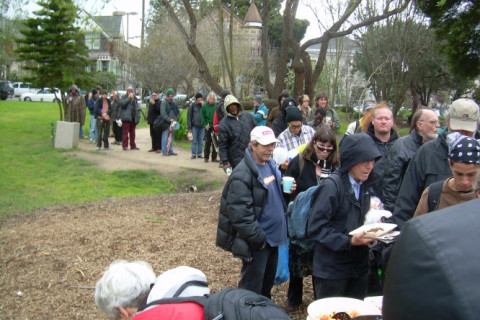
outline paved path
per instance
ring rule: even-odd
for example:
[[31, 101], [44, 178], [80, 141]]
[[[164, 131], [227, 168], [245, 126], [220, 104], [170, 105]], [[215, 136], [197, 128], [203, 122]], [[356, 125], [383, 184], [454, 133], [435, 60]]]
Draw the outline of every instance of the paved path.
[[[169, 177], [179, 177], [187, 171], [191, 169], [200, 174], [208, 176], [207, 180], [217, 180], [224, 183], [227, 179], [227, 176], [217, 163], [206, 162], [202, 159], [190, 159], [191, 155], [190, 149], [186, 149], [176, 146], [174, 141], [174, 150], [178, 155], [165, 157], [161, 153], [147, 152], [151, 147], [151, 139], [149, 133], [149, 128], [136, 129], [136, 141], [137, 147], [141, 149], [137, 151], [132, 150], [124, 151], [121, 146], [115, 145], [110, 146], [114, 149], [110, 151], [95, 151], [97, 145], [90, 143], [88, 139], [81, 139], [79, 145], [79, 150], [69, 152], [70, 155], [74, 156], [94, 162], [97, 167], [111, 171], [117, 170], [138, 169], [154, 169], [158, 171], [163, 175]], [[115, 140], [109, 138], [111, 142]]]

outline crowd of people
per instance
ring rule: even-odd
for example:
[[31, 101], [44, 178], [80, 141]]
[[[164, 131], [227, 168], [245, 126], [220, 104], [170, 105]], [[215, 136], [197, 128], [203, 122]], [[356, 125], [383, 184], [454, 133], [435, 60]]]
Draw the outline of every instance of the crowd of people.
[[[278, 247], [289, 243], [289, 285], [284, 310], [294, 312], [302, 303], [304, 278], [311, 276], [315, 299], [340, 296], [362, 299], [371, 292], [372, 270], [372, 250], [376, 241], [365, 236], [365, 231], [350, 236], [350, 232], [362, 226], [374, 197], [381, 199], [381, 206], [394, 214], [387, 222], [394, 222], [400, 231], [426, 213], [453, 206], [480, 197], [480, 156], [479, 107], [472, 99], [458, 99], [450, 106], [443, 128], [435, 111], [423, 107], [413, 114], [409, 135], [400, 138], [396, 129], [392, 109], [385, 103], [366, 103], [363, 107], [363, 118], [351, 123], [341, 141], [336, 141], [341, 119], [328, 103], [328, 96], [322, 92], [317, 95], [312, 106], [306, 94], [295, 99], [284, 93], [278, 97], [278, 107], [268, 110], [261, 95], [255, 96], [253, 112], [245, 111], [242, 104], [227, 90], [221, 92], [221, 100], [216, 102], [214, 93], [207, 94], [206, 103], [199, 92], [188, 109], [187, 121], [191, 142], [192, 159], [202, 158], [206, 161], [218, 162], [226, 173], [231, 173], [222, 192], [218, 222], [216, 245], [230, 252], [242, 261], [239, 286], [270, 298], [278, 263]], [[308, 239], [314, 240], [314, 246], [308, 250], [289, 241], [286, 220], [287, 207], [299, 194], [312, 187], [316, 187], [312, 197], [306, 231]], [[178, 110], [169, 99], [173, 91], [159, 104], [153, 95], [150, 103], [168, 124], [178, 120]], [[109, 131], [97, 121], [107, 121], [104, 116], [111, 107], [103, 96], [96, 101], [95, 114], [99, 136]], [[160, 143], [152, 122], [157, 115], [150, 118], [153, 151], [174, 156], [173, 148], [168, 149], [163, 130]], [[296, 151], [296, 155], [278, 161], [273, 159], [275, 148]], [[135, 113], [127, 108], [129, 96], [118, 102], [123, 113], [130, 112], [131, 117], [122, 121], [133, 121]], [[282, 191], [282, 178], [286, 176], [293, 177], [295, 181], [290, 192]], [[377, 265], [386, 274], [391, 246], [384, 246], [383, 265]], [[108, 142], [97, 137], [98, 144], [108, 148]], [[131, 131], [123, 128], [123, 138]], [[122, 142], [125, 150], [127, 144], [125, 138]]]

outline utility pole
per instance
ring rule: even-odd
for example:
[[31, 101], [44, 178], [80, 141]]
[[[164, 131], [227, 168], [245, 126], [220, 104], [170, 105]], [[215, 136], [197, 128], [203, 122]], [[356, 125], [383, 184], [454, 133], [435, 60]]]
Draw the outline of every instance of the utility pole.
[[141, 31], [141, 39], [140, 48], [143, 48], [144, 44], [144, 38], [145, 20], [145, 0], [142, 0], [142, 14]]

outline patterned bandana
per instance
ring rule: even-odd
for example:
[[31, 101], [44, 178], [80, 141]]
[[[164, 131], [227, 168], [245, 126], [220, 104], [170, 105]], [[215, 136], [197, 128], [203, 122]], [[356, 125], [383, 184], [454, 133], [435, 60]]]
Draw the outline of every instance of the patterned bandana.
[[473, 163], [480, 164], [480, 145], [479, 141], [467, 136], [462, 135], [459, 133], [455, 132], [447, 135], [447, 141], [449, 148], [448, 158], [453, 162], [469, 163]]

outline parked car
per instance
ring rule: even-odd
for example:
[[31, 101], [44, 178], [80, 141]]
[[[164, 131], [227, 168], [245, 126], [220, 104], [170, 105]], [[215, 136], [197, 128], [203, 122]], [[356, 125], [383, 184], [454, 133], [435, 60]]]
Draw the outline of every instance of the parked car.
[[13, 96], [14, 92], [14, 90], [12, 86], [9, 81], [0, 81], [0, 97], [2, 100], [6, 100], [9, 96]]
[[14, 97], [19, 97], [24, 93], [34, 93], [40, 89], [31, 87], [31, 84], [27, 82], [15, 82], [11, 85], [13, 85], [14, 91]]
[[[117, 91], [120, 99], [124, 97], [126, 95], [126, 91], [124, 90], [119, 90]], [[140, 96], [138, 95], [136, 95], [137, 102], [140, 103], [142, 102], [142, 100]]]
[[44, 88], [40, 90], [39, 90], [34, 93], [25, 93], [20, 96], [21, 101], [33, 101], [56, 102], [59, 97], [60, 99], [60, 92], [58, 89], [56, 92], [56, 97], [55, 95], [50, 88]]
[[177, 102], [177, 103], [179, 107], [183, 107], [186, 103], [187, 95], [185, 94], [178, 93], [173, 97], [173, 101]]

